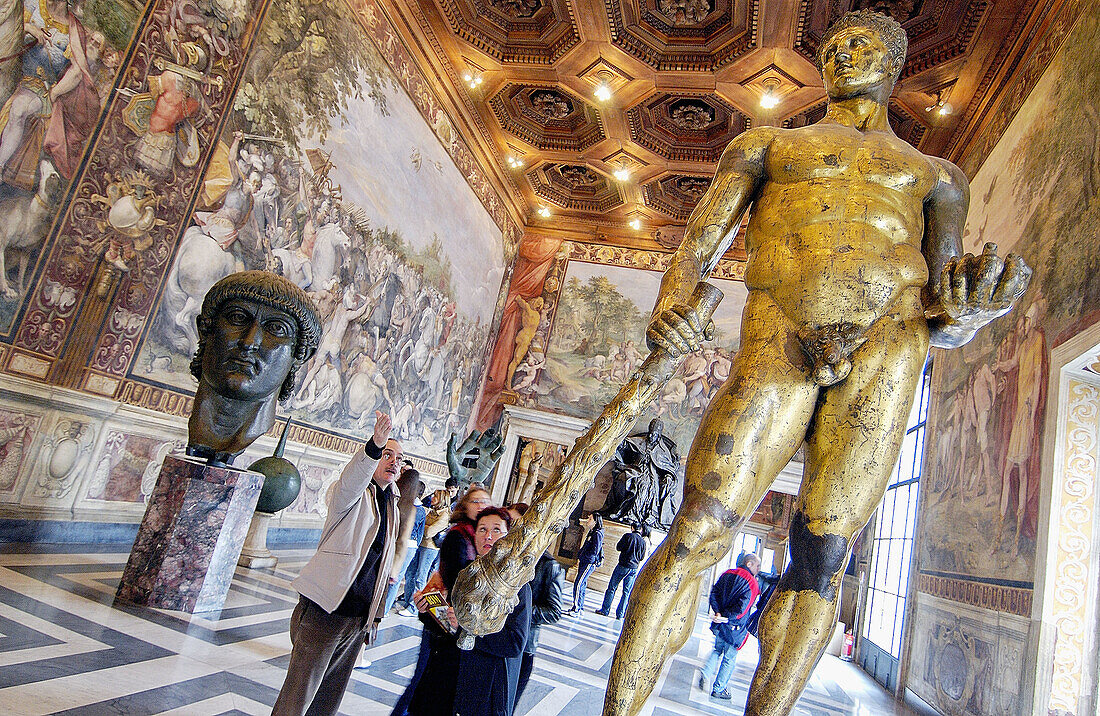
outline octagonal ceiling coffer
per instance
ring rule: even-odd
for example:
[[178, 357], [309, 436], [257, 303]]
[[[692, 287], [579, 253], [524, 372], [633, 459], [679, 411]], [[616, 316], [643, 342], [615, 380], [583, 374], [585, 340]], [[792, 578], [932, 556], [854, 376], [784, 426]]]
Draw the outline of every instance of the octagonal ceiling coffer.
[[748, 118], [714, 94], [691, 96], [661, 94], [652, 96], [627, 111], [631, 139], [671, 161], [697, 161], [711, 163], [718, 161], [726, 144], [748, 127]]
[[794, 49], [816, 65], [816, 55], [825, 32], [834, 21], [850, 10], [868, 9], [886, 13], [901, 23], [906, 32], [909, 42], [906, 60], [900, 77], [906, 78], [962, 55], [967, 51], [983, 18], [993, 3], [988, 0], [869, 0], [839, 0], [832, 2], [802, 3]]
[[677, 174], [669, 174], [644, 184], [643, 191], [645, 205], [679, 221], [686, 221], [695, 207], [702, 198], [710, 185], [712, 178], [708, 176]]
[[568, 0], [436, 0], [453, 33], [502, 63], [550, 65], [581, 41]]
[[586, 212], [603, 212], [617, 207], [623, 204], [623, 200], [615, 183], [586, 165], [578, 164], [548, 163], [528, 171], [527, 177], [536, 195], [561, 207]]
[[558, 87], [508, 84], [489, 100], [490, 108], [504, 130], [543, 151], [581, 151], [604, 139], [605, 135], [598, 111], [589, 104]]
[[611, 26], [611, 40], [615, 45], [659, 71], [715, 71], [729, 64], [756, 46], [755, 42], [760, 0], [604, 0]]

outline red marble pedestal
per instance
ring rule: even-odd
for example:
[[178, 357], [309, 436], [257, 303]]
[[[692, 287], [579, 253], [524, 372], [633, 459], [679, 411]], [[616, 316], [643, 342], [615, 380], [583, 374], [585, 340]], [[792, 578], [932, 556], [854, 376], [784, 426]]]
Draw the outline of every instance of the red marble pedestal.
[[263, 474], [228, 467], [212, 467], [199, 459], [181, 455], [166, 457], [155, 486], [117, 591], [116, 598], [138, 604], [193, 613], [220, 610], [224, 603], [264, 481]]

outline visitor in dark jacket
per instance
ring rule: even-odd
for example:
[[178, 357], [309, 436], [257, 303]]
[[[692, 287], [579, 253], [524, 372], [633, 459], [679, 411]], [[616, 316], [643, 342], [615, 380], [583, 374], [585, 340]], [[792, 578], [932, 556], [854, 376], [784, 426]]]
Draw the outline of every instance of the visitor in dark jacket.
[[616, 546], [620, 553], [619, 560], [613, 571], [604, 597], [602, 606], [596, 613], [608, 616], [618, 585], [622, 584], [623, 592], [616, 608], [616, 619], [622, 619], [635, 580], [639, 569], [646, 556], [647, 546], [646, 539], [649, 535], [648, 527], [634, 525], [631, 532], [623, 535]]
[[732, 697], [727, 687], [739, 649], [743, 646], [749, 635], [748, 625], [752, 608], [759, 595], [759, 589], [756, 577], [760, 567], [760, 560], [754, 554], [742, 553], [737, 560], [737, 568], [725, 571], [711, 588], [709, 600], [710, 609], [713, 613], [710, 629], [715, 635], [714, 651], [708, 658], [699, 676], [699, 687], [705, 690], [707, 681], [713, 679], [711, 697], [728, 701]]
[[574, 581], [572, 605], [567, 613], [583, 612], [588, 578], [597, 566], [601, 565], [603, 557], [603, 543], [604, 533], [602, 516], [594, 512], [588, 519], [593, 523], [578, 555], [577, 573]]
[[[457, 678], [459, 651], [454, 634], [444, 630], [428, 612], [420, 592], [413, 598], [424, 624], [420, 657], [409, 685], [392, 712], [394, 716], [402, 716], [406, 713], [416, 716], [451, 716]], [[492, 503], [489, 493], [483, 489], [469, 489], [452, 510], [450, 528], [439, 549], [440, 570], [430, 578], [423, 592], [439, 591], [445, 595], [449, 594], [459, 572], [476, 557], [474, 534], [477, 514]]]
[[565, 599], [565, 573], [561, 565], [548, 552], [544, 552], [536, 565], [534, 578], [530, 583], [532, 604], [531, 625], [523, 656], [514, 702], [517, 704], [530, 678], [533, 667], [534, 655], [537, 648], [541, 626], [555, 623], [562, 618]]
[[[511, 716], [521, 669], [523, 652], [529, 636], [532, 609], [531, 586], [525, 584], [518, 593], [519, 602], [499, 632], [475, 638], [472, 649], [460, 653], [453, 712], [457, 716]], [[507, 534], [513, 518], [506, 509], [489, 507], [478, 515], [475, 533], [475, 544], [478, 556], [486, 554], [497, 540]]]

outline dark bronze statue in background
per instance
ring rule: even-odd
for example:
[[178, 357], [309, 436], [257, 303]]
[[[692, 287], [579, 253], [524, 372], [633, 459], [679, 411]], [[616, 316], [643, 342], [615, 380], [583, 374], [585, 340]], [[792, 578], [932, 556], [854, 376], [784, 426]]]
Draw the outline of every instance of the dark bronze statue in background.
[[316, 352], [321, 330], [317, 308], [305, 292], [281, 276], [264, 271], [246, 271], [232, 274], [217, 282], [206, 295], [197, 321], [199, 344], [190, 369], [199, 382], [188, 426], [188, 454], [205, 458], [216, 464], [227, 464], [270, 428], [275, 419], [276, 403], [292, 395], [296, 370]]
[[620, 445], [613, 460], [611, 488], [604, 506], [598, 511], [606, 518], [632, 526], [637, 525], [667, 529], [679, 508], [683, 489], [683, 475], [680, 462], [681, 454], [674, 441], [663, 433], [663, 421], [655, 418], [650, 423], [647, 431], [626, 438]]
[[884, 15], [864, 11], [845, 15], [824, 35], [818, 57], [829, 103], [825, 117], [815, 125], [787, 130], [764, 125], [741, 134], [725, 150], [710, 188], [692, 214], [684, 239], [664, 276], [647, 336], [651, 345], [676, 356], [699, 349], [707, 325], [687, 299], [728, 248], [748, 205], [753, 205], [746, 236], [748, 298], [742, 317], [741, 344], [728, 379], [710, 403], [688, 456], [684, 502], [665, 541], [646, 564], [635, 585], [609, 678], [604, 714], [637, 714], [649, 696], [665, 659], [683, 646], [694, 624], [700, 574], [728, 552], [735, 537], [780, 472], [805, 439], [805, 470], [790, 529], [790, 562], [760, 621], [761, 656], [745, 710], [751, 716], [780, 716], [791, 711], [829, 639], [836, 620], [840, 579], [854, 537], [880, 503], [895, 463], [929, 346], [961, 347], [986, 323], [1010, 311], [1028, 286], [1031, 272], [1019, 256], [998, 257], [991, 243], [981, 256], [959, 255], [970, 190], [963, 172], [945, 160], [924, 155], [894, 135], [887, 118], [888, 101], [904, 62], [907, 40], [901, 25]]

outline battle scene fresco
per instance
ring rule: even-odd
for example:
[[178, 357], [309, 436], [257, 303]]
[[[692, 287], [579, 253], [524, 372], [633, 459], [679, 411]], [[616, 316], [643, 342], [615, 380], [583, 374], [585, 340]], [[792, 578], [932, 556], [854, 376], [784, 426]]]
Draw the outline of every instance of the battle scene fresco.
[[[644, 334], [661, 281], [661, 272], [571, 260], [566, 267], [554, 320], [534, 388], [540, 408], [593, 420], [648, 355]], [[637, 424], [644, 427], [653, 417], [661, 417], [665, 424], [665, 434], [672, 438], [685, 456], [709, 400], [728, 375], [739, 343], [740, 320], [747, 293], [743, 282], [711, 278], [711, 282], [726, 294], [714, 315], [715, 337], [703, 350], [689, 355]], [[530, 353], [543, 353], [543, 347], [533, 344]], [[512, 383], [522, 389], [522, 377]]]
[[986, 241], [997, 241], [1001, 255], [1014, 250], [1036, 270], [1032, 284], [1018, 309], [995, 322], [963, 349], [934, 352], [934, 399], [930, 422], [918, 568], [925, 573], [1024, 587], [1033, 584], [1041, 486], [1041, 457], [1051, 350], [1100, 318], [1100, 253], [1096, 249], [1100, 223], [1100, 120], [1094, 99], [1100, 95], [1100, 61], [1093, 52], [1100, 40], [1100, 12], [1086, 12], [971, 184], [971, 202], [965, 236], [966, 250], [978, 254]]
[[[211, 156], [191, 223], [184, 232], [152, 322], [131, 372], [133, 378], [192, 392], [188, 365], [197, 343], [194, 321], [207, 288], [227, 274], [249, 268], [279, 272], [310, 293], [321, 309], [325, 328], [317, 355], [300, 370], [299, 390], [282, 408], [310, 426], [358, 437], [373, 424], [375, 409], [389, 412], [408, 452], [441, 459], [448, 434], [465, 426], [475, 399], [504, 268], [502, 232], [449, 156], [457, 135], [441, 111], [430, 125], [359, 25], [354, 12], [345, 3], [274, 0], [261, 26], [232, 108]], [[168, 172], [180, 158], [173, 145], [138, 154], [145, 173]]]
[[27, 0], [6, 2], [0, 8], [0, 223], [0, 334], [8, 334], [26, 294], [46, 237], [77, 170], [109, 94], [122, 57], [143, 9], [143, 2], [92, 0]]

